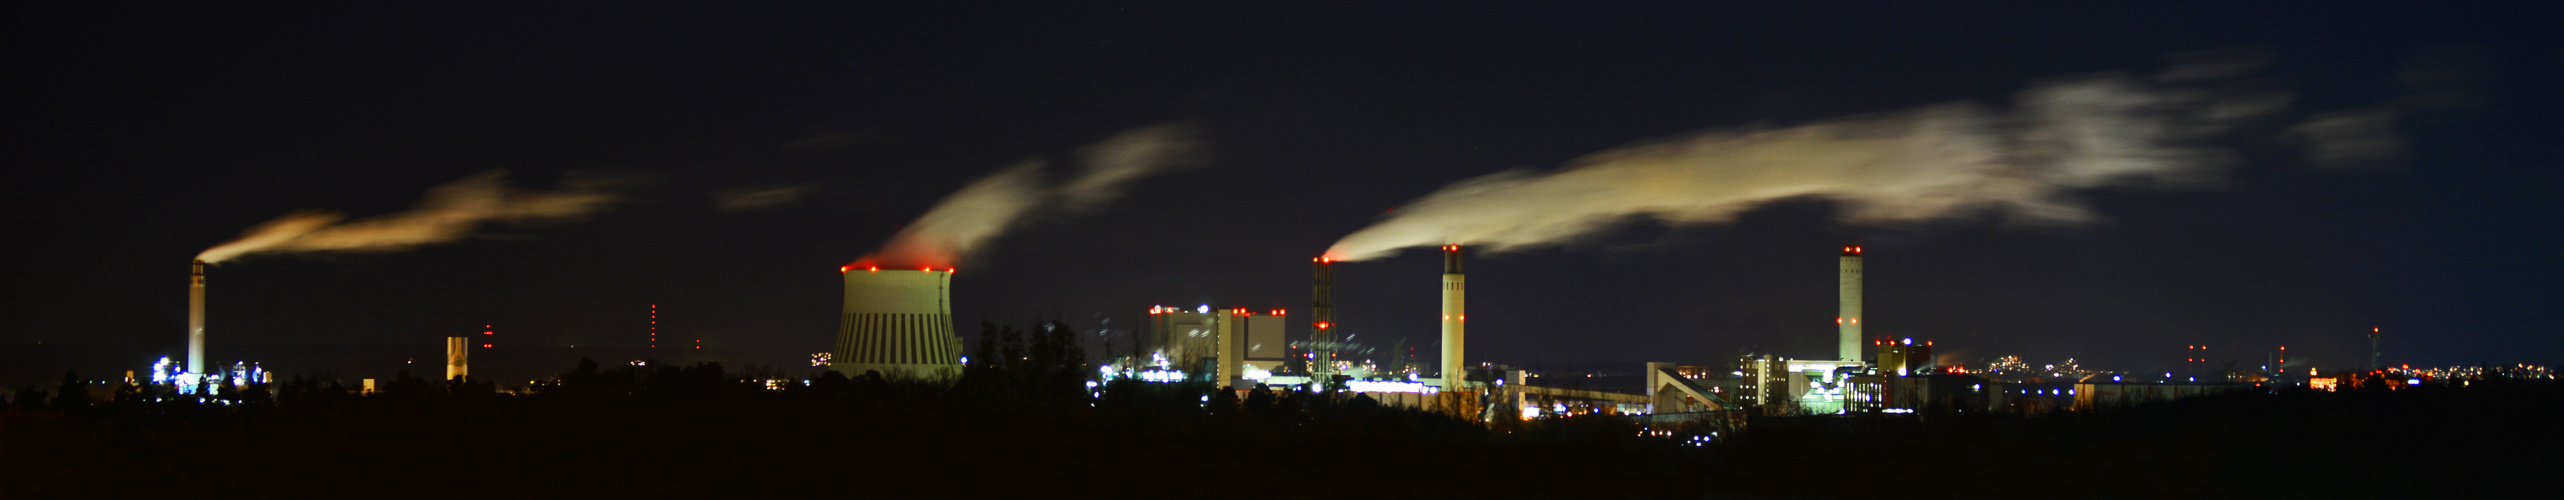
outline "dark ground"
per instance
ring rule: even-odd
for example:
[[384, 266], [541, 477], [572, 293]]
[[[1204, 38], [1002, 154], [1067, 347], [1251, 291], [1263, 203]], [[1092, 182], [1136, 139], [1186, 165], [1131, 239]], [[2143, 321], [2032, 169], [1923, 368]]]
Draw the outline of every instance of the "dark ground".
[[2227, 395], [2096, 413], [1854, 420], [1761, 419], [1741, 435], [1699, 448], [1639, 436], [1636, 425], [1606, 418], [1582, 418], [1485, 428], [1434, 415], [1311, 396], [1200, 403], [1201, 387], [1131, 385], [1091, 402], [1069, 370], [979, 370], [952, 387], [835, 379], [778, 392], [732, 383], [734, 375], [708, 365], [685, 369], [574, 371], [532, 396], [491, 395], [486, 386], [433, 387], [423, 380], [391, 384], [384, 394], [355, 398], [315, 384], [287, 384], [279, 402], [245, 402], [230, 407], [122, 402], [64, 409], [22, 408], [0, 415], [0, 497], [11, 498], [780, 498], [2073, 498], [2428, 498], [2498, 492], [2539, 496], [2556, 491], [2543, 478], [2558, 468], [2564, 389], [2552, 383], [2492, 383], [2386, 391]]

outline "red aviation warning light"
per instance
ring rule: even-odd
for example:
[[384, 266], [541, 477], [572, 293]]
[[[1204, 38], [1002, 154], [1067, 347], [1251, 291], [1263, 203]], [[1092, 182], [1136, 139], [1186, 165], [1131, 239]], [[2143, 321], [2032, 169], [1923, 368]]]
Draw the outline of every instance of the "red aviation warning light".
[[1323, 330], [1331, 328], [1331, 323], [1327, 322], [1319, 322], [1315, 324], [1316, 328]]
[[1843, 248], [1843, 256], [1861, 256], [1861, 247], [1857, 246], [1847, 246]]

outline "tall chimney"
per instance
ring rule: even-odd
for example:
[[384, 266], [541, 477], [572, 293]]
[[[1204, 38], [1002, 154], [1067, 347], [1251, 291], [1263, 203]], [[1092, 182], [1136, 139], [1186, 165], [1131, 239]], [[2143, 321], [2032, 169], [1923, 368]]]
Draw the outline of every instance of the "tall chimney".
[[188, 320], [188, 349], [186, 371], [190, 373], [205, 373], [204, 355], [205, 343], [205, 261], [197, 260], [192, 262]]
[[1313, 314], [1312, 318], [1310, 372], [1322, 386], [1326, 383], [1325, 377], [1334, 374], [1334, 361], [1333, 342], [1337, 339], [1333, 333], [1332, 308], [1332, 260], [1325, 257], [1314, 258]]
[[1465, 361], [1465, 276], [1462, 269], [1462, 251], [1460, 245], [1443, 246], [1445, 254], [1442, 278], [1441, 355], [1442, 363], [1441, 372], [1446, 390], [1455, 390], [1464, 386], [1467, 372]]
[[1861, 246], [1845, 246], [1839, 259], [1838, 290], [1838, 359], [1846, 361], [1857, 361], [1861, 359], [1859, 342], [1862, 337], [1862, 264]]
[[2371, 341], [2372, 345], [2371, 356], [2369, 367], [2372, 371], [2383, 368], [2380, 364], [2380, 351], [2382, 338], [2382, 328], [2373, 327], [2372, 332], [2368, 337]]

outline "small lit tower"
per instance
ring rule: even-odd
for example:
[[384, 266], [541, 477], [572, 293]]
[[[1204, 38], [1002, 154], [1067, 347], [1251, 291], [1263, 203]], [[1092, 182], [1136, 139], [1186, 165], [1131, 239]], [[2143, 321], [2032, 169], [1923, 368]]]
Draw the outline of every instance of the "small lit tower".
[[655, 304], [651, 304], [649, 314], [649, 328], [648, 335], [649, 347], [655, 348], [657, 342], [656, 333], [657, 313]]
[[1863, 264], [1860, 246], [1845, 246], [1839, 259], [1838, 284], [1838, 359], [1845, 361], [1860, 361], [1861, 357], [1859, 342], [1862, 337], [1862, 274]]

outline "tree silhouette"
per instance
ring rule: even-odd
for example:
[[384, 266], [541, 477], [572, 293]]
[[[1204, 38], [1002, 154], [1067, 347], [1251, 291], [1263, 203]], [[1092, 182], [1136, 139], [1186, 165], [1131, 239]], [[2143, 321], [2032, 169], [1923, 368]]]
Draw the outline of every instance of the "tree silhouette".
[[87, 408], [91, 403], [88, 397], [87, 384], [79, 378], [75, 371], [66, 371], [62, 381], [58, 386], [54, 398], [53, 405], [56, 410], [69, 412]]

